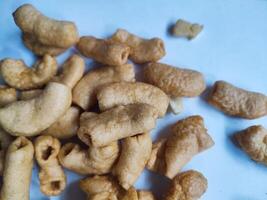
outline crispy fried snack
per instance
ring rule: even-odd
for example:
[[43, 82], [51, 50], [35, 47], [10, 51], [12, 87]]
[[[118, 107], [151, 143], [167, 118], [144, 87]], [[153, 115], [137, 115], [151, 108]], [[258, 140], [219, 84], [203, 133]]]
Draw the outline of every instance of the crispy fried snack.
[[32, 143], [27, 138], [23, 137], [19, 137], [14, 141], [12, 142], [8, 148], [6, 156], [3, 177], [3, 184], [0, 196], [1, 200], [29, 200], [29, 193], [31, 177], [33, 164], [34, 149]]
[[213, 87], [211, 94], [209, 95], [208, 102], [223, 112], [229, 115], [240, 117], [248, 119], [255, 119], [265, 115], [267, 115], [267, 96], [260, 93], [248, 91], [234, 86], [231, 84], [224, 81], [216, 81]]
[[130, 52], [130, 48], [126, 45], [109, 41], [109, 40], [98, 39], [94, 37], [90, 36], [85, 36], [81, 37], [77, 45], [77, 49], [85, 56], [93, 59], [101, 63], [113, 66], [122, 65], [126, 63]]
[[150, 156], [152, 148], [152, 141], [148, 132], [144, 134], [130, 137], [123, 139], [122, 143], [121, 152], [120, 156], [113, 170], [113, 175], [117, 178], [119, 183], [124, 189], [128, 190], [135, 182], [145, 167], [146, 164]]
[[114, 67], [107, 66], [95, 69], [88, 72], [78, 83], [74, 88], [73, 91], [73, 102], [85, 110], [89, 109], [97, 103], [96, 96], [97, 90], [104, 85], [116, 82], [127, 81], [131, 82], [135, 81], [134, 67], [130, 64], [125, 64], [125, 65]]
[[188, 69], [178, 68], [165, 64], [159, 63], [149, 63], [145, 68], [144, 72], [147, 82], [158, 87], [164, 91], [168, 95], [171, 97], [192, 97], [200, 95], [204, 91], [206, 87], [205, 81], [203, 75], [199, 72], [192, 70]]
[[237, 141], [240, 146], [252, 159], [256, 161], [264, 164], [267, 165], [267, 153], [266, 149], [267, 145], [267, 131], [263, 126], [259, 125], [255, 126], [252, 126], [236, 134], [235, 137]]
[[109, 109], [120, 105], [124, 105], [136, 103], [145, 103], [155, 107], [158, 110], [160, 118], [164, 116], [167, 110], [169, 102], [168, 96], [162, 91], [158, 88], [148, 84], [140, 82], [131, 83], [129, 82], [121, 82], [107, 85], [102, 88], [98, 91], [97, 96], [99, 107], [102, 112]]
[[165, 49], [164, 44], [162, 40], [158, 38], [147, 39], [141, 38], [135, 35], [130, 33], [123, 29], [118, 29], [110, 39], [111, 41], [118, 42], [122, 44], [124, 44], [130, 47], [130, 58], [133, 62], [138, 63], [155, 62], [162, 58], [165, 54]]
[[170, 188], [166, 196], [165, 200], [197, 200], [204, 194], [207, 189], [208, 185], [207, 179], [199, 172], [193, 170], [189, 170], [189, 171], [184, 172], [177, 175], [172, 181], [171, 187]]
[[5, 131], [1, 128], [0, 129], [0, 176], [4, 175], [3, 174], [5, 158], [6, 151], [9, 145], [12, 141], [12, 137]]
[[167, 138], [162, 139], [154, 143], [152, 148], [152, 152], [149, 160], [147, 164], [147, 168], [153, 171], [158, 172], [166, 176], [171, 179], [178, 174], [181, 169], [191, 160], [193, 156], [209, 148], [214, 145], [212, 138], [208, 134], [206, 129], [204, 126], [203, 118], [200, 116], [192, 116], [179, 121], [173, 126], [172, 130], [172, 134]]
[[87, 145], [96, 147], [105, 146], [111, 143], [120, 139], [136, 135], [141, 133], [148, 132], [155, 127], [156, 123], [157, 115], [157, 111], [151, 106], [147, 104], [131, 104], [124, 106], [119, 106], [92, 117], [85, 121], [85, 123], [81, 123], [78, 132], [78, 137]]
[[5, 82], [12, 87], [22, 90], [26, 90], [39, 88], [45, 85], [46, 84], [53, 78], [57, 71], [57, 62], [55, 58], [50, 56], [51, 55], [45, 55], [40, 61], [36, 62], [33, 68], [28, 68], [22, 60], [4, 59], [0, 64], [0, 66], [1, 74]]
[[2, 85], [0, 85], [0, 107], [5, 106], [8, 104], [13, 102], [17, 100], [17, 94], [16, 89], [12, 88]]
[[182, 19], [178, 19], [176, 23], [173, 28], [173, 35], [179, 37], [185, 37], [190, 40], [196, 37], [202, 30], [204, 26], [196, 23], [191, 24], [191, 23]]

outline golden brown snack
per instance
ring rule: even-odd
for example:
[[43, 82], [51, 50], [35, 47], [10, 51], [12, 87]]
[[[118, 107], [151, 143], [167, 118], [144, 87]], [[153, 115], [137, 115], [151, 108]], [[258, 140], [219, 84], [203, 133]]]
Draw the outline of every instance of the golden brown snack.
[[53, 196], [58, 195], [65, 189], [66, 185], [66, 177], [62, 168], [60, 165], [57, 157], [59, 153], [60, 149], [60, 143], [58, 139], [54, 138], [51, 136], [40, 136], [35, 140], [34, 145], [35, 153], [35, 157], [39, 166], [40, 166], [39, 178], [40, 182], [40, 189], [42, 193], [48, 196]]
[[41, 89], [32, 89], [34, 90], [21, 91], [19, 95], [19, 100], [29, 100], [34, 98], [40, 95], [41, 93], [42, 95], [43, 90]]
[[11, 142], [12, 142], [12, 137], [5, 131], [1, 128], [0, 129], [0, 176], [4, 175], [3, 174], [5, 158], [6, 150]]
[[259, 125], [255, 126], [252, 126], [236, 134], [235, 137], [237, 141], [240, 146], [252, 159], [256, 161], [264, 164], [267, 165], [267, 153], [266, 149], [267, 143], [267, 131], [263, 126]]
[[77, 45], [77, 48], [81, 54], [92, 59], [97, 61], [101, 63], [113, 66], [122, 65], [126, 63], [130, 52], [130, 48], [126, 45], [109, 41], [109, 40], [98, 39], [94, 37], [90, 36], [84, 36], [82, 37], [81, 37]]
[[204, 126], [204, 122], [202, 116], [190, 116], [190, 117], [180, 120], [172, 127], [172, 134], [167, 138], [162, 139], [157, 142], [153, 143], [152, 151], [150, 159], [147, 164], [147, 168], [151, 170], [162, 174], [166, 176], [171, 179], [178, 174], [181, 169], [191, 160], [193, 156], [209, 148], [214, 145], [212, 138], [208, 134], [206, 129]]
[[123, 139], [121, 149], [121, 153], [117, 162], [113, 170], [113, 175], [117, 178], [119, 183], [124, 189], [128, 190], [133, 185], [144, 169], [147, 162], [150, 156], [152, 147], [152, 141], [148, 132], [144, 134], [130, 137]]
[[177, 175], [172, 181], [172, 183], [168, 192], [166, 196], [165, 200], [198, 200], [204, 194], [207, 189], [208, 185], [207, 179], [199, 172], [193, 170], [189, 170], [189, 171], [184, 172]]
[[209, 95], [208, 102], [215, 107], [225, 113], [229, 115], [240, 117], [248, 119], [255, 119], [265, 115], [267, 115], [267, 96], [260, 93], [249, 91], [236, 87], [233, 85], [224, 81], [216, 81], [213, 87], [211, 94]]
[[121, 82], [107, 85], [100, 89], [97, 94], [98, 104], [101, 111], [107, 110], [120, 105], [124, 105], [136, 103], [145, 103], [155, 107], [158, 111], [160, 117], [164, 116], [167, 110], [169, 102], [169, 98], [165, 93], [155, 86], [140, 82], [131, 83], [129, 82]]
[[75, 54], [71, 56], [70, 56], [67, 61], [64, 62], [62, 69], [63, 67], [62, 73], [58, 76], [54, 78], [54, 81], [59, 82], [66, 85], [72, 89], [82, 77], [85, 69], [85, 63], [82, 57], [79, 56]]
[[144, 190], [140, 190], [137, 192], [138, 196], [138, 200], [155, 200], [155, 198], [152, 192]]
[[42, 134], [49, 135], [59, 139], [67, 139], [72, 137], [75, 135], [76, 135], [79, 125], [80, 109], [74, 106], [71, 106], [65, 113], [64, 115], [63, 115], [55, 122], [48, 128], [43, 131], [42, 130]]
[[6, 156], [3, 177], [3, 183], [0, 196], [0, 200], [29, 200], [29, 193], [31, 177], [33, 164], [34, 149], [32, 143], [27, 138], [23, 137], [19, 137], [14, 141], [12, 142], [8, 148]]
[[68, 48], [73, 45], [77, 42], [79, 38], [77, 28], [73, 22], [55, 20], [47, 17], [40, 13], [36, 8], [29, 4], [24, 4], [17, 9], [13, 14], [14, 20], [17, 25], [22, 31], [22, 32], [30, 34], [33, 37], [41, 44], [56, 47], [64, 48]]
[[181, 37], [185, 37], [190, 40], [194, 38], [202, 31], [203, 27], [204, 26], [196, 23], [191, 24], [191, 23], [182, 19], [178, 19], [176, 23], [173, 28], [173, 35], [176, 36]]
[[0, 123], [3, 129], [12, 135], [17, 136], [33, 136], [38, 134], [47, 128], [60, 118], [67, 110], [71, 104], [71, 92], [70, 88], [64, 85], [59, 83], [52, 82], [47, 85], [42, 94], [33, 99], [22, 101], [13, 102], [5, 107], [0, 109]]
[[30, 50], [35, 54], [39, 56], [42, 56], [48, 54], [52, 56], [56, 56], [62, 53], [68, 49], [66, 48], [57, 47], [41, 44], [43, 43], [39, 43], [37, 39], [32, 35], [28, 33], [23, 33], [22, 35], [22, 39], [26, 47]]
[[117, 159], [119, 155], [119, 147], [117, 141], [103, 147], [90, 147], [87, 149], [82, 149], [78, 144], [70, 143], [64, 145], [61, 149], [58, 157], [60, 161], [61, 165], [70, 170], [83, 175], [94, 174], [100, 175], [101, 174], [105, 174], [110, 172], [113, 165]]
[[13, 102], [17, 100], [17, 94], [16, 89], [12, 88], [2, 85], [0, 85], [0, 107], [5, 106], [8, 104]]
[[12, 87], [22, 90], [34, 89], [39, 88], [43, 86], [51, 80], [56, 73], [57, 71], [57, 62], [55, 58], [50, 56], [51, 55], [45, 55], [40, 61], [36, 62], [33, 68], [28, 68], [22, 60], [5, 59], [1, 62], [0, 66], [1, 74], [5, 82]]
[[157, 110], [153, 107], [147, 104], [131, 104], [124, 106], [119, 106], [92, 117], [85, 121], [87, 122], [81, 124], [78, 130], [78, 136], [85, 144], [97, 147], [107, 145], [114, 141], [124, 138], [136, 135], [141, 133], [148, 132], [155, 127], [157, 118]]
[[74, 88], [73, 91], [73, 102], [85, 110], [89, 109], [97, 103], [96, 96], [97, 90], [104, 85], [116, 82], [124, 81], [131, 82], [135, 81], [135, 76], [134, 69], [133, 65], [129, 64], [125, 64], [125, 65], [114, 67], [107, 66], [95, 69], [88, 72], [78, 83]]
[[121, 43], [126, 45], [130, 47], [130, 58], [133, 62], [138, 63], [155, 62], [162, 58], [166, 53], [165, 54], [165, 49], [163, 41], [159, 38], [146, 39], [142, 38], [130, 33], [127, 31], [123, 29], [118, 29], [110, 39], [112, 41]]
[[171, 97], [192, 97], [200, 95], [204, 91], [206, 87], [205, 81], [203, 76], [201, 73], [194, 70], [179, 68], [174, 67], [166, 64], [158, 63], [149, 63], [145, 68], [144, 72], [147, 82], [158, 87], [164, 91], [168, 95]]

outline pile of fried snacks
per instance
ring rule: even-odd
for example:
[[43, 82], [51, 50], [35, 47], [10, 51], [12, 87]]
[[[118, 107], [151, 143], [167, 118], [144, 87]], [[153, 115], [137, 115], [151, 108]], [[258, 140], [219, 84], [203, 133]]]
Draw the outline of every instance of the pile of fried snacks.
[[[183, 107], [182, 102], [183, 98], [191, 98], [201, 95], [207, 87], [203, 74], [195, 70], [176, 67], [158, 62], [166, 53], [163, 41], [159, 38], [144, 39], [120, 28], [109, 38], [103, 39], [87, 36], [80, 37], [75, 23], [52, 19], [44, 15], [31, 5], [23, 4], [13, 14], [15, 23], [21, 29], [23, 41], [26, 47], [40, 57], [30, 69], [22, 60], [7, 58], [0, 61], [0, 73], [6, 84], [0, 87], [0, 172], [3, 177], [0, 200], [29, 200], [29, 189], [34, 160], [39, 166], [40, 191], [47, 196], [59, 195], [66, 188], [67, 178], [64, 172], [64, 168], [86, 176], [79, 184], [90, 200], [152, 200], [157, 199], [151, 191], [134, 189], [134, 184], [145, 168], [168, 178], [171, 182], [169, 191], [160, 198], [166, 200], [198, 200], [208, 188], [208, 181], [201, 173], [193, 170], [182, 172], [184, 166], [200, 153], [212, 147], [214, 142], [205, 125], [205, 120], [199, 115], [189, 116], [174, 123], [167, 135], [153, 142], [149, 133], [157, 126], [157, 119], [165, 117], [169, 106], [175, 114], [182, 112]], [[224, 81], [217, 81], [209, 93], [207, 102], [226, 114], [240, 118], [253, 119], [267, 115], [267, 97], [260, 93], [244, 90]], [[236, 140], [242, 149], [254, 160], [267, 164], [266, 142], [267, 131], [262, 125], [255, 125], [236, 134]], [[192, 38], [204, 28], [195, 24], [191, 25], [182, 19], [176, 23], [175, 35]], [[59, 69], [55, 56], [74, 46], [80, 54], [72, 54]], [[134, 64], [129, 64], [128, 60], [142, 65], [144, 77], [143, 82], [136, 82]], [[103, 64], [85, 73], [85, 56]], [[77, 137], [86, 145], [82, 146], [78, 143], [66, 143], [65, 139]], [[191, 30], [190, 26], [197, 26], [195, 33], [186, 32]], [[99, 107], [99, 112], [91, 112], [95, 105]]]

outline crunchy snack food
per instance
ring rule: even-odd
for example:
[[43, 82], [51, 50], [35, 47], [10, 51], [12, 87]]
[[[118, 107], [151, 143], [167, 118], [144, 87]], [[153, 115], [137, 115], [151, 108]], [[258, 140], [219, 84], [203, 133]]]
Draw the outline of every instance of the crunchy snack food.
[[3, 174], [4, 166], [6, 151], [9, 145], [12, 141], [12, 139], [10, 135], [5, 131], [1, 128], [0, 129], [0, 176], [4, 175]]
[[0, 107], [4, 106], [17, 100], [17, 94], [16, 89], [12, 88], [2, 85], [0, 85]]
[[148, 132], [144, 134], [130, 137], [123, 139], [121, 149], [121, 153], [117, 162], [113, 170], [113, 175], [117, 178], [119, 183], [124, 189], [128, 190], [135, 182], [145, 167], [146, 164], [150, 156], [150, 155], [152, 148], [152, 141]]
[[12, 87], [22, 90], [34, 89], [39, 88], [43, 86], [51, 80], [56, 73], [57, 71], [57, 63], [55, 58], [50, 56], [51, 55], [45, 55], [40, 61], [36, 62], [33, 68], [28, 68], [22, 60], [4, 59], [0, 64], [0, 66], [1, 74], [5, 82]]
[[237, 141], [240, 146], [251, 158], [252, 159], [256, 161], [264, 164], [267, 165], [267, 154], [266, 149], [267, 135], [267, 131], [263, 126], [259, 125], [255, 126], [252, 126], [236, 134], [235, 137]]
[[0, 195], [1, 200], [29, 200], [29, 193], [31, 177], [33, 164], [34, 149], [32, 143], [27, 138], [23, 137], [19, 137], [14, 141], [12, 142], [8, 148], [6, 155], [5, 162], [3, 177], [3, 183]]
[[208, 134], [206, 129], [204, 126], [204, 122], [202, 116], [192, 116], [178, 121], [172, 128], [172, 134], [167, 138], [162, 139], [154, 143], [152, 148], [152, 152], [149, 160], [147, 164], [148, 169], [162, 174], [166, 176], [171, 179], [178, 174], [182, 167], [191, 160], [193, 156], [209, 148], [214, 145], [212, 138]]
[[43, 91], [42, 89], [35, 89], [31, 90], [21, 91], [19, 95], [19, 100], [27, 100], [32, 99], [40, 95]]
[[97, 104], [96, 96], [97, 90], [104, 85], [116, 82], [125, 81], [131, 82], [135, 81], [134, 67], [130, 64], [125, 64], [125, 65], [113, 67], [107, 66], [95, 69], [88, 72], [77, 84], [74, 88], [73, 91], [73, 103], [74, 103], [79, 106], [85, 110], [86, 110]]
[[158, 87], [164, 91], [168, 95], [171, 97], [194, 97], [199, 95], [205, 90], [206, 86], [204, 78], [201, 73], [194, 70], [179, 68], [174, 67], [166, 64], [158, 63], [148, 63], [144, 70], [145, 76], [147, 82]]
[[24, 4], [18, 8], [13, 14], [14, 20], [17, 25], [22, 31], [23, 33], [27, 33], [31, 35], [37, 41], [41, 44], [44, 45], [63, 48], [68, 48], [73, 45], [77, 42], [79, 38], [77, 28], [73, 22], [55, 20], [47, 17], [40, 13], [36, 8], [29, 4]]
[[66, 177], [62, 168], [60, 165], [57, 157], [60, 149], [60, 144], [59, 140], [56, 139], [51, 136], [40, 136], [35, 140], [34, 144], [35, 152], [35, 156], [39, 166], [40, 166], [39, 178], [40, 182], [40, 188], [42, 192], [43, 193], [48, 196], [53, 196], [58, 195], [65, 189], [66, 185]]
[[265, 115], [267, 115], [267, 96], [260, 93], [248, 91], [237, 87], [227, 82], [223, 81], [216, 81], [210, 94], [208, 100], [209, 103], [214, 106], [218, 109], [225, 113], [229, 115], [240, 117], [248, 119], [255, 119]]
[[190, 40], [196, 37], [202, 30], [204, 26], [196, 23], [191, 23], [182, 19], [179, 19], [174, 26], [172, 32], [174, 36], [183, 37], [185, 37]]
[[78, 131], [78, 136], [86, 145], [98, 147], [107, 145], [114, 141], [142, 133], [148, 132], [155, 127], [157, 117], [157, 111], [151, 106], [147, 104], [130, 104], [125, 106], [119, 106], [115, 108], [109, 110], [85, 120], [85, 123], [82, 123]]
[[5, 107], [0, 109], [0, 123], [3, 129], [12, 135], [17, 136], [33, 136], [38, 134], [47, 128], [60, 118], [66, 111], [70, 107], [71, 101], [71, 92], [70, 88], [64, 85], [59, 83], [52, 82], [47, 85], [42, 94], [33, 99], [22, 101], [13, 102]]
[[130, 58], [133, 62], [138, 63], [156, 62], [160, 59], [166, 54], [164, 44], [162, 40], [158, 38], [146, 39], [142, 38], [130, 33], [127, 31], [123, 29], [118, 29], [110, 39], [112, 41], [121, 43], [126, 45], [130, 47]]
[[169, 104], [171, 109], [174, 114], [178, 114], [182, 112], [184, 108], [183, 107], [183, 99], [180, 97], [175, 97], [170, 99], [170, 104]]
[[99, 107], [101, 111], [107, 110], [111, 108], [115, 107], [119, 105], [124, 105], [136, 103], [145, 103], [155, 107], [158, 111], [160, 117], [164, 116], [167, 110], [169, 102], [168, 96], [162, 91], [158, 88], [148, 84], [140, 82], [131, 83], [131, 82], [121, 82], [107, 85], [103, 87], [98, 91], [97, 96]]
[[172, 181], [172, 183], [168, 192], [165, 198], [165, 200], [195, 200], [200, 199], [201, 196], [206, 192], [208, 185], [207, 179], [199, 172], [193, 170], [189, 170], [189, 171], [184, 172], [177, 175]]

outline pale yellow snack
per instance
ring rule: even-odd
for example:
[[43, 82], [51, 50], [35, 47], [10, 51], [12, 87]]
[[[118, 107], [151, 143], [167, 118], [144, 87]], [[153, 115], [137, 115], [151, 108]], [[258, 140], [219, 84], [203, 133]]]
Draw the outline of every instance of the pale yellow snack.
[[5, 131], [1, 128], [0, 129], [0, 176], [4, 175], [3, 174], [5, 158], [6, 150], [11, 142], [12, 142], [12, 137]]
[[33, 99], [22, 101], [13, 102], [5, 107], [0, 109], [0, 123], [3, 129], [12, 135], [17, 136], [33, 136], [38, 134], [50, 126], [60, 118], [67, 110], [71, 104], [71, 92], [70, 88], [64, 85], [59, 83], [52, 82], [47, 85], [42, 94]]
[[97, 96], [98, 104], [101, 111], [104, 111], [119, 105], [124, 105], [136, 103], [145, 103], [155, 107], [158, 111], [160, 117], [164, 116], [167, 110], [169, 102], [169, 98], [165, 93], [155, 86], [140, 82], [131, 83], [129, 82], [121, 82], [119, 83], [115, 83], [107, 85], [103, 87], [98, 91]]
[[75, 135], [76, 135], [79, 125], [80, 109], [74, 106], [71, 106], [65, 113], [64, 115], [63, 115], [55, 122], [48, 128], [43, 131], [42, 130], [42, 134], [47, 135], [49, 135], [59, 139], [67, 139], [72, 137]]
[[77, 28], [73, 22], [55, 20], [47, 17], [40, 13], [36, 8], [29, 4], [24, 4], [18, 8], [13, 14], [15, 22], [23, 32], [31, 35], [37, 41], [41, 44], [56, 47], [64, 48], [68, 48], [73, 45], [77, 42], [79, 38]]
[[50, 136], [40, 136], [35, 140], [34, 145], [35, 153], [35, 157], [39, 166], [40, 166], [39, 178], [40, 182], [40, 189], [42, 193], [48, 196], [53, 196], [58, 195], [65, 189], [66, 185], [66, 177], [62, 168], [59, 163], [57, 156], [58, 156], [60, 149], [60, 145], [61, 147], [59, 140]]
[[260, 125], [256, 125], [258, 126], [252, 126], [240, 132], [235, 135], [235, 138], [240, 146], [251, 158], [252, 159], [256, 161], [264, 164], [267, 165], [267, 150], [266, 152], [267, 144], [267, 129]]
[[192, 170], [190, 170], [179, 174], [173, 179], [169, 190], [165, 198], [163, 199], [168, 200], [197, 200], [206, 192], [208, 185], [207, 179], [199, 172]]
[[92, 146], [98, 147], [107, 145], [114, 141], [146, 132], [148, 132], [155, 127], [157, 118], [157, 110], [153, 107], [147, 104], [130, 104], [125, 106], [119, 106], [92, 117], [87, 120], [80, 127], [78, 131], [78, 137], [86, 144]]
[[41, 93], [42, 95], [43, 90], [41, 89], [32, 89], [34, 90], [21, 91], [19, 95], [19, 100], [29, 100], [34, 98], [40, 95]]
[[128, 190], [133, 185], [144, 169], [147, 162], [150, 156], [152, 147], [152, 141], [150, 137], [149, 133], [145, 133], [145, 134], [129, 137], [122, 140], [121, 153], [117, 162], [112, 172], [115, 177], [117, 177], [119, 183], [124, 189]]
[[193, 70], [174, 67], [166, 64], [158, 63], [148, 63], [144, 70], [145, 76], [147, 82], [158, 87], [164, 91], [168, 95], [171, 97], [194, 97], [199, 95], [205, 90], [206, 86], [205, 81], [203, 76], [200, 72]]
[[0, 200], [29, 200], [29, 194], [31, 178], [33, 164], [34, 148], [31, 142], [27, 138], [23, 137], [19, 137], [14, 141], [12, 142], [8, 148], [6, 155], [5, 162], [3, 177], [3, 183], [0, 196]]
[[43, 43], [39, 43], [37, 39], [32, 35], [28, 33], [23, 33], [22, 36], [23, 41], [25, 46], [29, 49], [35, 54], [39, 56], [42, 56], [48, 54], [52, 56], [56, 56], [62, 53], [68, 49], [66, 48], [57, 47], [41, 44]]
[[125, 65], [113, 67], [108, 66], [102, 67], [89, 71], [78, 83], [74, 88], [73, 91], [73, 103], [79, 106], [85, 110], [89, 109], [97, 103], [96, 94], [98, 89], [104, 85], [107, 84], [124, 81], [130, 82], [134, 82], [135, 80], [135, 76], [134, 69], [133, 65], [129, 64], [125, 64]]
[[212, 138], [208, 134], [206, 129], [204, 126], [204, 122], [202, 116], [191, 116], [184, 119], [178, 121], [172, 128], [172, 134], [167, 138], [162, 139], [154, 143], [152, 148], [152, 152], [149, 160], [147, 164], [148, 169], [159, 173], [164, 175], [171, 179], [177, 175], [180, 171], [192, 158], [192, 157], [214, 145]]
[[183, 101], [181, 97], [174, 97], [170, 99], [170, 104], [169, 104], [171, 109], [174, 114], [178, 114], [182, 112], [184, 108], [183, 107]]
[[52, 80], [66, 85], [72, 89], [82, 77], [85, 69], [85, 63], [83, 58], [75, 54], [71, 56], [70, 56], [67, 61], [66, 60], [62, 67], [63, 69], [61, 73]]
[[248, 119], [255, 119], [267, 115], [267, 97], [263, 94], [246, 90], [236, 87], [228, 82], [222, 81], [216, 81], [208, 98], [208, 102], [215, 107], [225, 113], [229, 115], [240, 117]]
[[130, 58], [133, 62], [138, 63], [155, 62], [162, 58], [166, 53], [165, 54], [165, 49], [163, 41], [159, 38], [146, 39], [142, 38], [130, 33], [127, 31], [123, 29], [118, 29], [110, 39], [112, 41], [121, 43], [126, 45], [130, 47]]
[[8, 59], [4, 59], [0, 64], [0, 66], [1, 74], [5, 82], [12, 87], [22, 90], [34, 89], [39, 88], [43, 86], [51, 80], [56, 73], [57, 71], [57, 62], [55, 58], [50, 56], [51, 55], [45, 55], [41, 60], [35, 63], [35, 65], [31, 68], [27, 67], [23, 61], [21, 60]]
[[2, 85], [0, 85], [0, 107], [4, 106], [17, 100], [17, 94], [16, 89], [12, 88]]
[[77, 173], [85, 175], [92, 174], [98, 174], [96, 175], [105, 174], [111, 172], [111, 169], [117, 159], [119, 155], [119, 147], [117, 141], [109, 144], [109, 145], [101, 147], [90, 147], [87, 149], [82, 149], [78, 144], [70, 143], [65, 144], [61, 149], [58, 157], [60, 162], [62, 166], [68, 169]]
[[98, 39], [94, 37], [90, 36], [85, 36], [81, 37], [77, 45], [77, 48], [81, 54], [87, 57], [97, 61], [101, 63], [113, 66], [122, 65], [127, 63], [128, 57], [130, 52], [130, 48], [126, 45], [109, 41], [109, 40]]
[[178, 19], [176, 23], [173, 28], [173, 35], [179, 37], [185, 37], [190, 40], [196, 37], [202, 30], [204, 26], [196, 23], [191, 23], [182, 19]]

